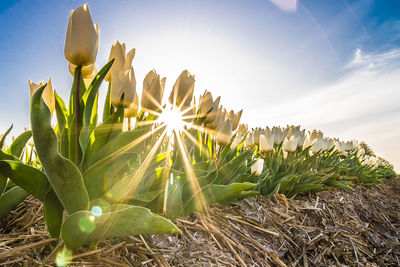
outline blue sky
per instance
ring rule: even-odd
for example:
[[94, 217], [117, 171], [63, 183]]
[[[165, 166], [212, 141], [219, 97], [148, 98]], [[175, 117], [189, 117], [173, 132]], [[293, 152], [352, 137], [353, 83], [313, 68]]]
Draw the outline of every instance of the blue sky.
[[[162, 76], [167, 76], [167, 91], [184, 68], [196, 75], [196, 95], [208, 89], [215, 95], [222, 95], [222, 105], [237, 110], [244, 108], [243, 121], [253, 126], [300, 124], [308, 129], [316, 128], [324, 131], [327, 136], [363, 140], [370, 144], [377, 154], [386, 158], [400, 168], [400, 100], [400, 1], [348, 0], [268, 0], [234, 1], [230, 0], [176, 1], [116, 1], [97, 0], [88, 1], [94, 22], [100, 24], [100, 45], [96, 63], [98, 68], [106, 63], [111, 45], [115, 40], [126, 43], [128, 48], [136, 47], [136, 56], [133, 62], [140, 92], [144, 75], [154, 67]], [[20, 133], [24, 126], [29, 127], [29, 97], [28, 78], [36, 82], [51, 77], [54, 88], [66, 100], [72, 81], [63, 52], [66, 28], [70, 11], [86, 1], [23, 0], [19, 1], [2, 0], [0, 4], [0, 93], [0, 132], [4, 132], [11, 123], [15, 125], [14, 135]], [[286, 3], [291, 3], [290, 8], [285, 8]]]

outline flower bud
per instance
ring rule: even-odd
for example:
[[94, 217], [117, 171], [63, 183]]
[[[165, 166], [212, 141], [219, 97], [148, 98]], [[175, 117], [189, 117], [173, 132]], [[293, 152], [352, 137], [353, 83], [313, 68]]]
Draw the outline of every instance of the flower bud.
[[243, 110], [241, 110], [235, 114], [233, 110], [232, 110], [228, 113], [228, 117], [232, 125], [232, 129], [234, 132], [237, 128], [239, 124], [239, 123]]
[[216, 140], [217, 144], [221, 146], [225, 146], [228, 144], [229, 144], [232, 134], [232, 126], [229, 120], [225, 120], [219, 130], [216, 136]]
[[[110, 53], [109, 60], [110, 62], [113, 58], [114, 60], [113, 64], [111, 68], [112, 69], [118, 73], [127, 71], [131, 68], [132, 64], [132, 61], [135, 55], [135, 48], [131, 49], [127, 54], [126, 51], [126, 47], [125, 43], [121, 43], [117, 40], [112, 46]], [[106, 76], [105, 80], [109, 82], [111, 82], [111, 71], [109, 71]]]
[[99, 31], [98, 24], [94, 25], [91, 16], [88, 4], [87, 3], [70, 12], [69, 20], [67, 29], [65, 45], [64, 52], [66, 58], [71, 64], [84, 66], [94, 64], [96, 59], [98, 47], [99, 37]]
[[272, 150], [273, 149], [274, 141], [274, 136], [272, 135], [267, 136], [265, 135], [260, 134], [259, 139], [259, 148], [261, 152], [267, 152]]
[[259, 159], [252, 165], [251, 169], [251, 173], [256, 175], [257, 176], [261, 175], [261, 174], [263, 170], [264, 164], [264, 160], [260, 158], [261, 159]]
[[139, 97], [136, 91], [133, 103], [129, 105], [129, 107], [124, 110], [124, 117], [127, 118], [133, 118], [137, 116], [139, 108]]
[[162, 97], [163, 99], [165, 84], [165, 77], [160, 80], [160, 76], [152, 69], [146, 76], [143, 82], [143, 87], [142, 98], [141, 102], [142, 108], [152, 111], [156, 111], [161, 109]]
[[123, 72], [118, 73], [112, 69], [112, 77], [110, 97], [112, 103], [115, 107], [119, 105], [121, 97], [124, 93], [124, 107], [127, 108], [133, 103], [136, 90], [136, 84], [135, 75], [132, 67], [130, 70]]
[[282, 144], [282, 150], [286, 152], [294, 152], [296, 150], [297, 146], [298, 138], [296, 138], [293, 136], [291, 136], [290, 139], [285, 138]]
[[185, 108], [185, 107], [189, 106], [192, 100], [193, 95], [194, 91], [195, 76], [190, 74], [187, 70], [184, 70], [180, 75], [176, 81], [174, 85], [170, 95], [169, 98], [170, 103], [176, 106]]
[[[49, 78], [48, 82], [43, 92], [42, 97], [44, 101], [49, 109], [51, 113], [52, 116], [55, 108], [55, 103], [54, 92], [52, 86], [51, 78]], [[30, 80], [28, 80], [29, 85], [30, 89], [30, 96], [32, 97], [33, 95], [38, 89], [44, 85], [45, 85], [45, 81], [41, 81], [37, 84], [33, 82]]]

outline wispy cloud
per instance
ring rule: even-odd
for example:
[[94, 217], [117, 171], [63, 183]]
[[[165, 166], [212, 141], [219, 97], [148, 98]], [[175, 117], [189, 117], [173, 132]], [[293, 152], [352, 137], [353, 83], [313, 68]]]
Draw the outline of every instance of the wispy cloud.
[[297, 9], [297, 0], [270, 0], [271, 2], [283, 11], [288, 12], [295, 12]]
[[400, 129], [397, 125], [400, 125], [400, 48], [379, 54], [371, 54], [363, 53], [361, 49], [357, 49], [352, 60], [345, 67], [347, 74], [339, 80], [331, 84], [324, 86], [291, 101], [284, 101], [284, 96], [276, 105], [257, 110], [253, 110], [246, 117], [252, 126], [268, 123], [272, 125], [281, 124], [300, 124], [304, 127], [322, 129], [327, 135], [346, 139], [353, 139], [364, 140], [374, 148], [377, 154], [383, 156], [396, 165], [398, 171], [400, 168]]

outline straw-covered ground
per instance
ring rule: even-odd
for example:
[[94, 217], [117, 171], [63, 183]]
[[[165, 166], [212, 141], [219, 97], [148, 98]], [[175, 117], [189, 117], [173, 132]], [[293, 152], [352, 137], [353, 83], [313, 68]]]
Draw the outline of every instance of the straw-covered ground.
[[[296, 196], [292, 200], [278, 194], [270, 199], [262, 197], [244, 200], [226, 207], [214, 206], [208, 216], [195, 215], [177, 220], [177, 224], [181, 229], [184, 235], [141, 236], [110, 240], [101, 242], [93, 249], [86, 248], [76, 252], [73, 257], [71, 266], [294, 266], [357, 266], [400, 266], [400, 178], [387, 180], [382, 184], [372, 188], [358, 187], [354, 191], [334, 190], [311, 195]], [[51, 238], [45, 230], [41, 203], [30, 197], [0, 223], [0, 265], [19, 266], [54, 266], [56, 254], [64, 245]]]

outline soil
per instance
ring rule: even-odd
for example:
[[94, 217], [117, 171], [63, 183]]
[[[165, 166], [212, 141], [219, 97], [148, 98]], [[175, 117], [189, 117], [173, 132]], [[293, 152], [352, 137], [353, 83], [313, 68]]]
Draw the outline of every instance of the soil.
[[[383, 183], [372, 188], [356, 187], [353, 191], [345, 190], [334, 190], [313, 194], [299, 195], [289, 199], [282, 195], [276, 195], [271, 198], [259, 197], [246, 199], [224, 207], [215, 204], [206, 215], [196, 214], [178, 219], [176, 223], [182, 231], [183, 235], [148, 235], [113, 239], [100, 242], [95, 248], [83, 248], [73, 254], [70, 266], [400, 266], [400, 178], [387, 180]], [[32, 197], [29, 197], [0, 222], [0, 265], [13, 266], [54, 266], [57, 254], [64, 246], [62, 242], [50, 237], [45, 228], [41, 203]]]

